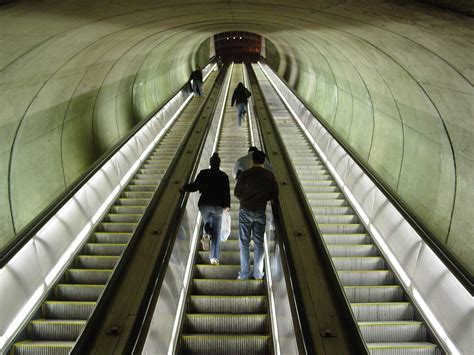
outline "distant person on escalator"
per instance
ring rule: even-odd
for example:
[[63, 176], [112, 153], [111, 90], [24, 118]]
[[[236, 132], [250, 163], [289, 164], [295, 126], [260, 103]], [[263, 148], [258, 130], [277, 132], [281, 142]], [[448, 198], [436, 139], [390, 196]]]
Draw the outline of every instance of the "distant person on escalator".
[[189, 83], [190, 85], [192, 81], [192, 90], [194, 94], [194, 96], [202, 96], [204, 95], [203, 90], [203, 78], [201, 69], [199, 65], [197, 65], [195, 70], [191, 72], [190, 79], [189, 78]]
[[[238, 179], [239, 175], [244, 171], [250, 169], [253, 165], [253, 152], [260, 150], [255, 146], [251, 146], [248, 150], [248, 153], [237, 160], [234, 166], [232, 174], [234, 179]], [[271, 165], [265, 157], [265, 160], [263, 166], [266, 169], [272, 171], [272, 167]]]
[[222, 218], [223, 210], [230, 210], [230, 195], [229, 178], [224, 172], [220, 170], [220, 156], [215, 152], [210, 159], [210, 169], [204, 169], [200, 171], [194, 182], [184, 185], [182, 190], [189, 192], [199, 191], [201, 195], [199, 199], [198, 206], [202, 216], [204, 225], [204, 235], [202, 239], [202, 246], [205, 251], [210, 250], [210, 263], [213, 265], [219, 265], [220, 243], [220, 239]]
[[252, 95], [251, 94], [247, 88], [245, 88], [244, 84], [240, 81], [233, 93], [232, 99], [231, 106], [234, 106], [234, 103], [236, 103], [237, 112], [237, 116], [238, 126], [242, 126], [242, 121], [247, 111], [248, 98]]

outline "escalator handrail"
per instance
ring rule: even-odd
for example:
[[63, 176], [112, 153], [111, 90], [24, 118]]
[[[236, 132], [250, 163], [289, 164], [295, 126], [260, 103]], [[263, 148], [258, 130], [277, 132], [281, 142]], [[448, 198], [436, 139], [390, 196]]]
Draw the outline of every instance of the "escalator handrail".
[[[449, 270], [470, 293], [472, 296], [474, 293], [474, 276], [460, 263], [449, 249], [438, 241], [433, 232], [413, 213], [409, 207], [396, 196], [385, 183], [381, 182], [375, 173], [370, 167], [366, 166], [352, 149], [336, 134], [335, 130], [323, 121], [320, 115], [311, 108], [306, 100], [299, 95], [278, 73], [272, 70], [274, 74], [278, 77], [303, 105], [318, 121], [328, 132], [331, 136], [347, 153], [358, 166], [373, 182], [382, 192], [408, 223], [427, 244], [446, 266]], [[266, 64], [264, 60], [261, 61]]]
[[5, 248], [0, 253], [0, 269], [4, 267], [16, 254], [19, 251], [32, 239], [39, 230], [47, 224], [47, 223], [97, 172], [141, 129], [176, 95], [187, 87], [189, 83], [186, 83], [168, 97], [161, 106], [156, 109], [143, 120], [133, 127], [131, 131], [110, 150], [97, 159], [86, 172], [68, 187], [60, 196], [55, 199], [41, 212], [17, 234], [13, 240], [7, 244]]

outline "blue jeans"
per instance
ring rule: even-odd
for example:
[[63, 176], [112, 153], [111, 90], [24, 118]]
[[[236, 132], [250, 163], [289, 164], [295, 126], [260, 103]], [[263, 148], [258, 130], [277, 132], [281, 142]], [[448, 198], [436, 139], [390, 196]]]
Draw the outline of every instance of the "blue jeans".
[[220, 254], [220, 238], [222, 218], [223, 211], [223, 207], [217, 206], [198, 206], [202, 216], [204, 227], [204, 233], [210, 235], [211, 244], [210, 245], [210, 252], [209, 256], [211, 260], [213, 258], [218, 259]]
[[[252, 276], [257, 279], [262, 279], [264, 275], [263, 269], [264, 245], [264, 236], [266, 220], [265, 210], [253, 211], [241, 208], [239, 214], [239, 228], [240, 250], [240, 258], [241, 268], [239, 275], [241, 279], [247, 279]], [[250, 253], [249, 249], [251, 236], [253, 233], [254, 245], [254, 263], [253, 274], [250, 270]]]
[[237, 111], [237, 115], [238, 125], [240, 126], [242, 125], [242, 121], [245, 113], [246, 113], [246, 106], [248, 106], [244, 103], [240, 103], [236, 105]]
[[193, 80], [193, 88], [194, 96], [202, 96], [203, 94], [203, 84], [202, 82], [197, 80]]

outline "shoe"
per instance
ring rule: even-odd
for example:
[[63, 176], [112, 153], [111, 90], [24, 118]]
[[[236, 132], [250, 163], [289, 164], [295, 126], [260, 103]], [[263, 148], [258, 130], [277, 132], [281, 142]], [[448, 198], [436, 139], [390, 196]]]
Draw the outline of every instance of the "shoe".
[[203, 235], [201, 239], [202, 249], [205, 251], [209, 251], [210, 249], [210, 239], [208, 235]]
[[219, 265], [219, 260], [215, 258], [211, 258], [210, 261], [211, 265]]

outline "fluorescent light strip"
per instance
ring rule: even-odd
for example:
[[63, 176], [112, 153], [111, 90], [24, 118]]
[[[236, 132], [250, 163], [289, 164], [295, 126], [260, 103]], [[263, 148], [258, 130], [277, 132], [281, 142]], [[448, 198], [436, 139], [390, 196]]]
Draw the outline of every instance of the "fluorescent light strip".
[[458, 350], [419, 292], [412, 284], [411, 279], [390, 249], [381, 235], [375, 227], [370, 223], [370, 219], [349, 189], [342, 181], [342, 179], [328, 160], [325, 154], [321, 150], [309, 132], [296, 115], [273, 81], [259, 62], [259, 65], [266, 76], [299, 125], [302, 129], [314, 148], [323, 156], [328, 167], [337, 179], [344, 191], [351, 204], [355, 207], [364, 224], [367, 228], [381, 250], [383, 254], [389, 261], [395, 272], [399, 277], [406, 289], [411, 291], [414, 301], [421, 309], [427, 320], [444, 344], [449, 349], [452, 354], [461, 354]]

